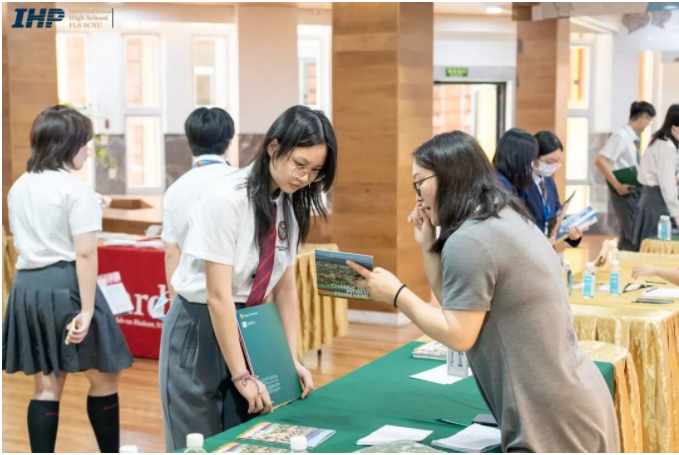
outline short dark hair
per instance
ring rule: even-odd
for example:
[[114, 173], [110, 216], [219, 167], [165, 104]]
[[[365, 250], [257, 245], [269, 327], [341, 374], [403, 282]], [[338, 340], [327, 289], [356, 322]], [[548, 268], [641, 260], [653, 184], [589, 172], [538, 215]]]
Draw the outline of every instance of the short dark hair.
[[[247, 180], [247, 193], [254, 207], [256, 232], [255, 237], [259, 244], [264, 241], [274, 223], [271, 205], [270, 184], [271, 180], [270, 163], [282, 157], [289, 157], [297, 147], [310, 147], [325, 144], [327, 152], [322, 171], [324, 178], [318, 182], [313, 182], [290, 195], [284, 194], [283, 208], [286, 223], [290, 226], [289, 220], [291, 207], [299, 228], [298, 246], [305, 242], [310, 230], [311, 211], [327, 220], [327, 212], [321, 197], [322, 192], [327, 193], [333, 185], [337, 164], [337, 143], [334, 130], [328, 118], [320, 110], [313, 110], [306, 106], [298, 105], [289, 108], [276, 119], [267, 132], [260, 150], [254, 161], [253, 168]], [[269, 146], [275, 139], [278, 143], [278, 147], [272, 158], [268, 152]]]
[[553, 132], [549, 131], [539, 131], [535, 136], [538, 142], [539, 149], [538, 152], [538, 157], [544, 156], [554, 152], [558, 150], [563, 151], [563, 146], [561, 142], [557, 136]]
[[636, 101], [631, 104], [630, 110], [630, 120], [634, 120], [641, 116], [645, 114], [652, 118], [656, 116], [656, 111], [652, 104], [645, 101]]
[[495, 155], [493, 159], [493, 165], [496, 171], [503, 175], [518, 190], [527, 190], [533, 182], [532, 177], [532, 162], [538, 158], [538, 142], [536, 138], [525, 130], [513, 128], [503, 134], [498, 144]]
[[659, 130], [652, 135], [652, 139], [649, 145], [651, 145], [657, 140], [670, 140], [677, 147], [679, 147], [679, 141], [677, 141], [671, 133], [672, 127], [679, 127], [679, 104], [674, 104], [669, 107], [663, 124]]
[[30, 135], [31, 156], [27, 163], [27, 171], [38, 173], [47, 170], [59, 170], [71, 165], [74, 158], [82, 147], [93, 138], [93, 129], [91, 120], [73, 108], [61, 105], [56, 105], [47, 108], [38, 115], [32, 125]]
[[202, 107], [193, 111], [188, 117], [185, 122], [185, 132], [193, 155], [197, 157], [208, 154], [223, 155], [227, 149], [235, 133], [235, 128], [233, 119], [226, 111], [220, 108], [210, 108]]
[[447, 239], [467, 220], [483, 220], [499, 216], [500, 211], [507, 207], [512, 208], [527, 221], [531, 219], [522, 201], [505, 189], [496, 176], [495, 172], [482, 148], [474, 138], [460, 130], [437, 135], [417, 148], [413, 154], [416, 164], [433, 172], [437, 178], [437, 193], [436, 197], [439, 223], [441, 227], [441, 233], [431, 251], [440, 254]]

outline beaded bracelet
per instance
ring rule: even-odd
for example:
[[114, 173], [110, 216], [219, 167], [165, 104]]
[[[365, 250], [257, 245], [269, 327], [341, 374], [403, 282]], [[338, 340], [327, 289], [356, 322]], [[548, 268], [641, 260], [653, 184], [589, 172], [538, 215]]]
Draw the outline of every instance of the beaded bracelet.
[[236, 383], [239, 381], [241, 381], [244, 387], [247, 385], [247, 381], [249, 380], [254, 382], [257, 388], [257, 390], [258, 394], [262, 394], [259, 386], [258, 377], [254, 375], [252, 375], [248, 372], [247, 372], [237, 377], [233, 378], [232, 379], [232, 383]]

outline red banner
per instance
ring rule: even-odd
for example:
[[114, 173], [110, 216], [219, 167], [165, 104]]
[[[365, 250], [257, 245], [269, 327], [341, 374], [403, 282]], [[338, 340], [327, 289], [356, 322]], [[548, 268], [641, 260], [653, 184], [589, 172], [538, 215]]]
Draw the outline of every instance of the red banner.
[[100, 246], [98, 250], [99, 266], [99, 275], [118, 271], [121, 276], [122, 282], [130, 296], [134, 309], [132, 313], [125, 315], [115, 316], [126, 339], [133, 356], [147, 358], [158, 359], [162, 327], [162, 322], [151, 316], [151, 310], [157, 302], [160, 296], [165, 295], [167, 291], [167, 286], [165, 277], [164, 250], [127, 247], [116, 247]]

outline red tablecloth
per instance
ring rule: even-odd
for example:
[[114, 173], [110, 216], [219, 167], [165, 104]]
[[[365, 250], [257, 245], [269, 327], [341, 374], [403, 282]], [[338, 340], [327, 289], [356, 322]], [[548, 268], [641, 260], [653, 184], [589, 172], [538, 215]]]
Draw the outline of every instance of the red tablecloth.
[[126, 247], [116, 247], [100, 246], [98, 250], [99, 266], [99, 274], [115, 272], [120, 272], [122, 282], [130, 296], [135, 309], [131, 314], [116, 317], [133, 355], [139, 357], [158, 359], [162, 327], [162, 322], [150, 316], [150, 312], [160, 296], [166, 294], [167, 286], [165, 277], [164, 250]]

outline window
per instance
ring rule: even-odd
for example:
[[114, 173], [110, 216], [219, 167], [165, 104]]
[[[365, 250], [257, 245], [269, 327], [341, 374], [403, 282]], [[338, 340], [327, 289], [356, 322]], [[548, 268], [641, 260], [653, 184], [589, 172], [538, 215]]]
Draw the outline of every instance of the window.
[[59, 33], [57, 36], [57, 61], [58, 83], [58, 97], [60, 103], [71, 105], [76, 108], [86, 108], [88, 104], [87, 87], [86, 54], [86, 35], [63, 33]]
[[148, 35], [144, 36], [125, 36], [125, 55], [126, 67], [125, 71], [126, 103], [128, 107], [158, 107], [158, 45], [156, 36]]
[[569, 109], [589, 109], [589, 99], [590, 49], [588, 46], [577, 45], [570, 47], [570, 85], [568, 105]]
[[331, 114], [331, 53], [332, 32], [330, 26], [318, 25], [298, 25], [298, 103], [323, 111], [329, 118]]
[[319, 102], [319, 73], [321, 53], [321, 40], [312, 38], [299, 39], [298, 45], [299, 65], [299, 88], [300, 104], [306, 105], [314, 108], [318, 108]]
[[160, 121], [159, 117], [141, 117], [127, 116], [126, 121], [126, 132], [125, 136], [127, 161], [127, 188], [157, 188], [162, 186], [161, 176]]
[[576, 194], [568, 208], [567, 214], [575, 214], [587, 207], [590, 203], [590, 188], [588, 180], [590, 159], [589, 148], [589, 117], [569, 117], [567, 121], [566, 180], [567, 180], [566, 193], [567, 198], [575, 190]]
[[194, 106], [198, 107], [202, 106], [227, 108], [227, 46], [226, 39], [222, 37], [196, 37], [193, 41], [193, 72]]

